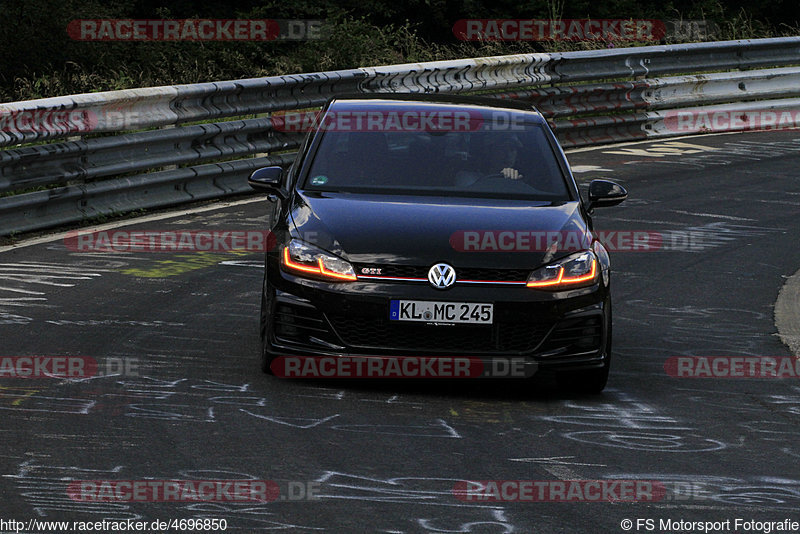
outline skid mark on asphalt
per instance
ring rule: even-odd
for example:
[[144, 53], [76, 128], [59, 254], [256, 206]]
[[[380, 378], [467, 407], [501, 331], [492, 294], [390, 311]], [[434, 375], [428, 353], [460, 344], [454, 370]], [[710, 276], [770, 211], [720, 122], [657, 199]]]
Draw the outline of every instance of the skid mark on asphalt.
[[[644, 451], [653, 451], [675, 453], [694, 453], [720, 450], [727, 448], [728, 444], [718, 440], [703, 437], [694, 426], [676, 418], [662, 414], [659, 409], [636, 399], [632, 395], [606, 388], [607, 395], [612, 396], [613, 402], [594, 404], [577, 403], [569, 400], [562, 402], [563, 408], [576, 413], [564, 415], [531, 416], [531, 418], [558, 424], [567, 428], [561, 430], [561, 435], [567, 439], [599, 446]], [[592, 430], [580, 430], [574, 429], [588, 426], [596, 428]]]

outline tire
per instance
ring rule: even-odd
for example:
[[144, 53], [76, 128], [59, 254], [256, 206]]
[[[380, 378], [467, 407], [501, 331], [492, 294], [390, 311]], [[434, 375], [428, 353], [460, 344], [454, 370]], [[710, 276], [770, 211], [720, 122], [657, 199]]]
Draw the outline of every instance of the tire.
[[600, 394], [606, 386], [609, 374], [610, 364], [610, 356], [607, 356], [603, 368], [574, 372], [565, 377], [560, 377], [559, 380], [570, 393], [583, 394]]
[[604, 364], [601, 368], [588, 370], [565, 373], [558, 376], [559, 386], [571, 393], [580, 394], [600, 394], [606, 387], [609, 375], [610, 367], [612, 344], [612, 318], [611, 301], [609, 296], [605, 303], [607, 326]]

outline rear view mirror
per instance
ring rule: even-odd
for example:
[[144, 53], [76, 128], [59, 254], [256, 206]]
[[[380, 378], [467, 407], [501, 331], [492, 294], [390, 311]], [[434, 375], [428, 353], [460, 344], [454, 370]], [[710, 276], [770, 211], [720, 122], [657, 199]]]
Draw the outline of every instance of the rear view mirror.
[[587, 210], [591, 212], [595, 207], [608, 207], [617, 205], [624, 201], [627, 197], [627, 192], [625, 188], [618, 184], [612, 181], [595, 179], [590, 183], [588, 196], [589, 202]]
[[256, 169], [250, 176], [247, 183], [256, 191], [272, 193], [273, 194], [278, 193], [281, 184], [281, 180], [283, 172], [282, 168], [278, 166], [274, 166]]

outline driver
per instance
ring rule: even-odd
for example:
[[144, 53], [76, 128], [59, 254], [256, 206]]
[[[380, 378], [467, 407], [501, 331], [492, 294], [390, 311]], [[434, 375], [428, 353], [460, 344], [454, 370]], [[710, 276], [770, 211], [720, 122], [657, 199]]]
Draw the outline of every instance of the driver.
[[488, 174], [500, 174], [505, 178], [515, 180], [520, 179], [524, 177], [516, 167], [517, 161], [517, 157], [521, 144], [515, 136], [492, 136], [488, 143], [488, 162], [487, 164]]
[[519, 180], [525, 177], [518, 168], [518, 157], [522, 144], [515, 135], [506, 135], [495, 132], [486, 136], [482, 144], [475, 144], [472, 156], [475, 158], [475, 170], [461, 171], [457, 174], [456, 179], [458, 185], [472, 185], [482, 178], [495, 177], [513, 180]]

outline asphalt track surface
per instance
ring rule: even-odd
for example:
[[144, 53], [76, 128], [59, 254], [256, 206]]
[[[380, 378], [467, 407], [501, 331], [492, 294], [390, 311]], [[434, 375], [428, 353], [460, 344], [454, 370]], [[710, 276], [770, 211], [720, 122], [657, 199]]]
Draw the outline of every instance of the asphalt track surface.
[[[87, 356], [102, 364], [133, 363], [137, 367], [85, 380], [0, 378], [0, 519], [89, 521], [136, 518], [144, 521], [196, 518], [226, 519], [229, 531], [432, 533], [623, 532], [622, 521], [633, 520], [632, 532], [664, 532], [659, 520], [732, 521], [727, 532], [757, 532], [734, 526], [733, 520], [800, 521], [800, 381], [796, 379], [673, 378], [664, 369], [668, 358], [679, 356], [791, 356], [776, 334], [772, 309], [783, 283], [799, 268], [800, 130], [696, 137], [577, 151], [568, 155], [580, 181], [607, 176], [627, 186], [630, 198], [620, 207], [598, 210], [595, 224], [601, 229], [661, 232], [671, 240], [660, 251], [613, 251], [614, 356], [609, 384], [603, 395], [571, 398], [546, 381], [412, 382], [284, 380], [260, 374], [257, 360], [262, 254], [188, 253], [91, 254], [69, 251], [60, 240], [0, 252], [0, 356]], [[274, 481], [282, 496], [273, 502], [78, 502], [68, 496], [69, 483], [84, 480], [215, 480], [220, 479]], [[463, 480], [600, 480], [659, 481], [670, 491], [656, 502], [506, 502], [457, 499], [452, 489]], [[259, 201], [136, 224], [125, 229], [263, 229], [270, 203]], [[301, 487], [316, 498], [295, 501]]]

